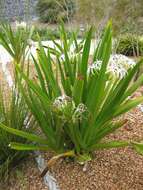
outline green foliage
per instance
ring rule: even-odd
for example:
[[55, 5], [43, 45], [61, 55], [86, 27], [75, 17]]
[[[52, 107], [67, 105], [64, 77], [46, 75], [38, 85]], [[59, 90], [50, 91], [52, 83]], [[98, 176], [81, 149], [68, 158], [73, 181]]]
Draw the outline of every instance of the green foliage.
[[143, 54], [143, 41], [141, 37], [136, 35], [128, 34], [124, 35], [122, 35], [118, 38], [117, 39], [116, 46], [115, 48], [117, 53], [126, 55], [127, 56], [142, 56]]
[[[18, 80], [16, 70], [11, 68], [11, 70], [13, 70], [12, 78], [13, 82], [12, 83], [12, 87], [9, 87], [6, 85], [8, 81], [4, 80], [0, 81], [0, 119], [1, 125], [5, 125], [11, 127], [11, 128], [16, 130], [16, 129], [30, 132], [34, 127], [35, 123], [31, 115], [24, 99], [18, 88]], [[0, 28], [0, 43], [11, 56], [12, 56], [14, 65], [15, 64], [19, 64], [19, 65], [22, 70], [27, 70], [28, 72], [28, 66], [24, 67], [24, 62], [26, 55], [26, 50], [28, 37], [32, 34], [26, 32], [24, 32], [28, 30], [19, 29], [15, 32], [11, 30], [13, 29], [8, 25], [1, 25]], [[13, 135], [1, 129], [0, 130], [0, 180], [7, 179], [10, 169], [15, 166], [24, 158], [28, 155], [27, 152], [23, 151], [24, 152], [19, 152], [15, 150], [10, 149], [9, 145], [11, 141], [22, 143], [29, 143], [26, 139]], [[7, 75], [7, 73], [3, 73], [3, 76]]]
[[18, 63], [20, 62], [24, 62], [25, 57], [27, 53], [26, 50], [26, 48], [28, 44], [28, 39], [30, 39], [33, 33], [33, 27], [30, 29], [26, 27], [26, 28], [17, 27], [15, 31], [13, 31], [11, 26], [8, 24], [1, 24], [0, 27], [0, 43], [6, 50], [11, 56], [14, 60], [14, 61]]
[[113, 23], [114, 32], [115, 36], [121, 33], [131, 32], [132, 31], [133, 33], [142, 34], [143, 30], [142, 23], [143, 12], [142, 9], [143, 5], [143, 1], [141, 0], [77, 0], [77, 15], [76, 19], [81, 22], [84, 23], [95, 23], [96, 27], [99, 23], [99, 26], [103, 27], [104, 23], [109, 19], [111, 18]]
[[[3, 85], [2, 87], [1, 85], [0, 92], [0, 119], [1, 125], [5, 125], [10, 127], [14, 129], [17, 129], [30, 132], [31, 131], [34, 124], [33, 120], [32, 122], [32, 117], [28, 110], [28, 109], [22, 96], [18, 93], [18, 89], [14, 89], [10, 90], [11, 89], [6, 90]], [[0, 132], [0, 178], [1, 180], [5, 178], [6, 181], [10, 168], [15, 166], [16, 165], [24, 158], [28, 155], [27, 152], [19, 152], [15, 150], [10, 149], [9, 145], [11, 141], [23, 143], [28, 143], [28, 141], [24, 139], [17, 136], [11, 134], [1, 129]], [[8, 93], [7, 97], [5, 94], [7, 94]]]
[[[26, 48], [29, 44], [28, 43], [28, 39], [32, 39], [34, 41], [39, 41], [39, 36], [40, 38], [40, 40], [44, 41], [45, 40], [50, 40], [54, 38], [55, 39], [60, 39], [60, 32], [58, 28], [56, 27], [53, 28], [49, 27], [45, 27], [35, 26], [23, 28], [22, 27], [18, 27], [14, 29], [8, 25], [6, 24], [0, 26], [0, 40], [3, 45], [10, 54], [14, 59], [19, 59], [20, 56], [22, 60], [22, 56], [26, 54]], [[69, 39], [72, 34], [74, 32], [80, 31], [78, 27], [74, 28], [67, 28], [66, 31]], [[78, 38], [82, 38], [83, 37], [83, 33], [81, 32], [78, 33]], [[16, 40], [14, 42], [10, 40], [13, 38]], [[17, 41], [20, 42], [22, 43], [17, 43]], [[20, 48], [21, 52], [19, 51], [18, 51]], [[11, 47], [8, 45], [11, 44]], [[13, 35], [13, 37], [11, 36], [9, 35]], [[15, 51], [15, 55], [13, 54]], [[8, 44], [5, 43], [9, 42], [8, 43]], [[87, 30], [86, 28], [85, 30]], [[16, 51], [17, 50], [17, 53]], [[18, 61], [19, 63], [19, 60]]]
[[74, 1], [72, 0], [59, 0], [61, 1], [53, 0], [39, 0], [37, 4], [37, 10], [40, 16], [41, 20], [41, 21], [51, 23], [56, 23], [62, 20], [65, 22], [69, 20], [73, 15], [74, 11]]
[[119, 32], [128, 32], [128, 33], [132, 31], [132, 32], [137, 34], [141, 34], [143, 30], [142, 29], [142, 18], [143, 14], [142, 10], [143, 2], [142, 0], [136, 0], [132, 1], [128, 0], [119, 0], [121, 1], [116, 1], [114, 8], [112, 11], [111, 15], [113, 19], [115, 31], [116, 29], [117, 33]]
[[[51, 150], [60, 155], [53, 158], [53, 162], [60, 157], [65, 156], [74, 156], [80, 163], [90, 160], [90, 153], [97, 150], [128, 146], [132, 146], [136, 149], [132, 142], [126, 141], [108, 141], [103, 139], [108, 135], [124, 125], [126, 121], [117, 119], [118, 117], [136, 106], [143, 101], [143, 97], [138, 97], [134, 99], [128, 98], [143, 84], [143, 76], [141, 75], [135, 83], [131, 82], [143, 61], [139, 61], [136, 65], [128, 70], [127, 75], [120, 79], [118, 78], [111, 78], [109, 74], [107, 74], [107, 69], [112, 47], [112, 24], [109, 22], [105, 29], [101, 39], [97, 47], [93, 56], [93, 66], [99, 59], [102, 63], [101, 68], [97, 71], [96, 69], [90, 70], [89, 62], [91, 42], [93, 29], [91, 27], [82, 42], [77, 41], [77, 34], [73, 33], [69, 40], [63, 25], [59, 26], [61, 43], [57, 43], [54, 39], [55, 49], [47, 47], [46, 50], [39, 41], [38, 56], [36, 60], [32, 55], [35, 68], [37, 75], [37, 81], [33, 80], [29, 75], [22, 71], [18, 64], [15, 68], [20, 76], [18, 82], [20, 90], [31, 112], [38, 124], [44, 136], [37, 135], [19, 130], [0, 124], [0, 128], [1, 128], [11, 133], [27, 139], [32, 144], [14, 143], [16, 142], [10, 144], [11, 148], [18, 150]], [[137, 147], [141, 150], [142, 145]]]
[[38, 41], [39, 39], [39, 35], [40, 37], [40, 39], [43, 40], [49, 40], [53, 37], [57, 39], [59, 39], [59, 31], [58, 33], [57, 29], [49, 29], [48, 27], [44, 28], [35, 27], [32, 37], [32, 38], [34, 41]]
[[109, 1], [103, 0], [77, 0], [77, 10], [76, 17], [77, 17], [76, 19], [81, 22], [86, 23], [84, 22], [91, 23], [95, 23], [93, 22], [97, 23], [99, 19], [101, 21], [104, 17], [108, 11], [108, 8], [110, 5]]
[[[32, 38], [31, 36], [32, 40], [37, 41], [39, 40], [39, 36], [41, 40], [50, 40], [54, 38], [55, 39], [60, 39], [60, 33], [58, 29], [59, 28], [53, 28], [53, 29], [49, 27], [45, 27], [41, 28], [39, 27], [35, 27], [33, 31]], [[67, 29], [66, 31], [69, 38], [72, 34], [72, 33], [71, 29]], [[81, 34], [77, 36], [80, 38], [81, 36]], [[75, 29], [74, 31], [76, 31]]]

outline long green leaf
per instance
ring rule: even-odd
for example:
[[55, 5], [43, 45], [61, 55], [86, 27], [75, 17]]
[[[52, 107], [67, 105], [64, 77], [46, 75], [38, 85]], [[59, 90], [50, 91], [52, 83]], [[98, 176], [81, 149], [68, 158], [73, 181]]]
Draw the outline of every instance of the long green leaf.
[[140, 143], [136, 142], [132, 142], [132, 144], [134, 148], [139, 154], [143, 155], [143, 143], [141, 141]]
[[0, 128], [8, 132], [13, 134], [27, 139], [31, 141], [37, 142], [43, 144], [47, 144], [47, 140], [40, 137], [34, 134], [31, 134], [20, 130], [8, 127], [1, 123], [0, 124]]
[[91, 147], [90, 148], [91, 151], [96, 150], [109, 149], [114, 148], [125, 147], [130, 145], [130, 142], [124, 141], [112, 141], [110, 142], [100, 143], [96, 144]]
[[50, 150], [48, 146], [42, 146], [30, 144], [25, 144], [12, 142], [9, 144], [9, 146], [12, 150], [13, 149], [21, 151], [37, 150], [47, 151]]

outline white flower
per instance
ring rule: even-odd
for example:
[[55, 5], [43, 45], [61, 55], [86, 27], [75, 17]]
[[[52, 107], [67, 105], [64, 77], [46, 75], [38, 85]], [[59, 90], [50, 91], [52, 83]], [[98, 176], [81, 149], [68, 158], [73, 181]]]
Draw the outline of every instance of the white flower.
[[86, 110], [87, 112], [87, 107], [82, 103], [80, 103], [77, 107], [75, 111], [76, 112], [81, 114], [85, 112]]
[[[116, 55], [111, 55], [109, 61], [107, 68], [107, 73], [109, 73], [115, 77], [122, 78], [127, 74], [129, 68], [130, 68], [134, 67], [136, 63], [131, 59], [123, 55], [119, 54], [114, 54]], [[101, 68], [102, 62], [101, 60], [97, 60], [97, 61], [88, 67], [88, 73], [94, 74], [94, 71], [99, 71]]]
[[129, 58], [124, 55], [120, 54], [114, 54], [116, 55], [111, 55], [109, 62], [109, 64], [115, 64], [119, 66], [117, 67], [125, 67], [123, 68], [128, 69], [134, 66], [135, 66], [136, 62], [135, 64], [135, 60], [134, 62], [133, 60]]
[[64, 95], [57, 97], [54, 102], [53, 105], [55, 107], [59, 109], [64, 108], [69, 102], [73, 102], [72, 101], [71, 97]]
[[122, 78], [127, 74], [128, 70], [129, 69], [135, 66], [136, 62], [131, 59], [123, 55], [119, 54], [114, 54], [116, 55], [111, 55], [109, 62], [108, 68], [110, 73], [111, 72], [114, 75], [120, 78]]
[[63, 125], [66, 122], [71, 122], [71, 117], [72, 119], [73, 112], [75, 109], [75, 104], [71, 97], [64, 95], [57, 97], [53, 103], [53, 108], [52, 110], [56, 115], [60, 120], [61, 118]]
[[97, 60], [96, 62], [90, 65], [89, 64], [88, 71], [86, 72], [91, 73], [93, 74], [95, 70], [100, 70], [102, 63], [102, 61], [101, 60]]
[[73, 114], [73, 117], [72, 118], [74, 122], [77, 120], [82, 120], [83, 116], [84, 118], [83, 114], [86, 112], [88, 112], [88, 110], [86, 106], [87, 105], [85, 105], [82, 103], [80, 103], [76, 108]]
[[15, 22], [16, 28], [26, 28], [27, 26], [26, 22], [22, 21], [24, 22], [19, 22], [17, 21]]

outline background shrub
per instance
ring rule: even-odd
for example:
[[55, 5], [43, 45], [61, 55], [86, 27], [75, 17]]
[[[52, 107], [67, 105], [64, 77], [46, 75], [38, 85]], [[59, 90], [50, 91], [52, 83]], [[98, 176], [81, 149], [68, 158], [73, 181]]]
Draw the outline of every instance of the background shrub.
[[122, 35], [117, 39], [116, 46], [116, 52], [120, 54], [123, 54], [127, 56], [142, 56], [143, 54], [143, 41], [141, 37], [135, 35], [129, 34], [125, 34], [127, 35]]
[[74, 10], [74, 0], [43, 0], [39, 0], [38, 4], [37, 5], [37, 10], [39, 14], [41, 21], [51, 23], [56, 23], [62, 19], [62, 20], [66, 22], [67, 21], [73, 16]]
[[[54, 38], [55, 39], [60, 39], [60, 33], [58, 28], [43, 27], [39, 28], [40, 27], [35, 27], [33, 31], [32, 37], [31, 35], [32, 40], [37, 41], [39, 40], [39, 36], [41, 40], [50, 40]], [[70, 38], [71, 34], [72, 36], [72, 32], [73, 32], [77, 33], [77, 31], [79, 31], [79, 29], [77, 28], [72, 28], [74, 29], [68, 28], [66, 28], [67, 37]], [[84, 33], [80, 31], [80, 32], [78, 32], [78, 38], [80, 38], [84, 37]], [[85, 32], [87, 29], [88, 28], [85, 28]], [[95, 35], [91, 36], [94, 37], [94, 36]]]
[[95, 24], [95, 26], [100, 26], [96, 28], [98, 29], [103, 28], [103, 27], [107, 20], [111, 18], [113, 23], [114, 33], [116, 35], [120, 33], [130, 32], [131, 31], [135, 33], [139, 34], [143, 33], [143, 26], [142, 28], [143, 20], [143, 13], [142, 9], [143, 5], [143, 1], [141, 0], [90, 0], [76, 0], [77, 4], [76, 19], [81, 23], [88, 23]]
[[35, 28], [33, 32], [32, 39], [32, 40], [37, 41], [39, 38], [39, 36], [41, 40], [51, 40], [52, 38], [59, 39], [60, 38], [60, 34], [58, 30], [57, 29], [57, 28], [52, 29], [47, 27], [40, 28], [36, 27]]

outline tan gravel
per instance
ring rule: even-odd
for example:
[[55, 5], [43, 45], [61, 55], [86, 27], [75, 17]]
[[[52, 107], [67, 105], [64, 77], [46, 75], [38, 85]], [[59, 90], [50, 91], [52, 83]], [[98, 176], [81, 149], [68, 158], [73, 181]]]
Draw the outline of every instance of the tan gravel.
[[0, 184], [0, 190], [48, 190], [48, 187], [45, 186], [44, 182], [39, 176], [40, 174], [35, 161], [33, 158], [34, 157], [30, 157], [26, 159], [21, 165], [16, 168], [12, 170], [10, 175], [9, 180], [7, 183], [8, 184]]

